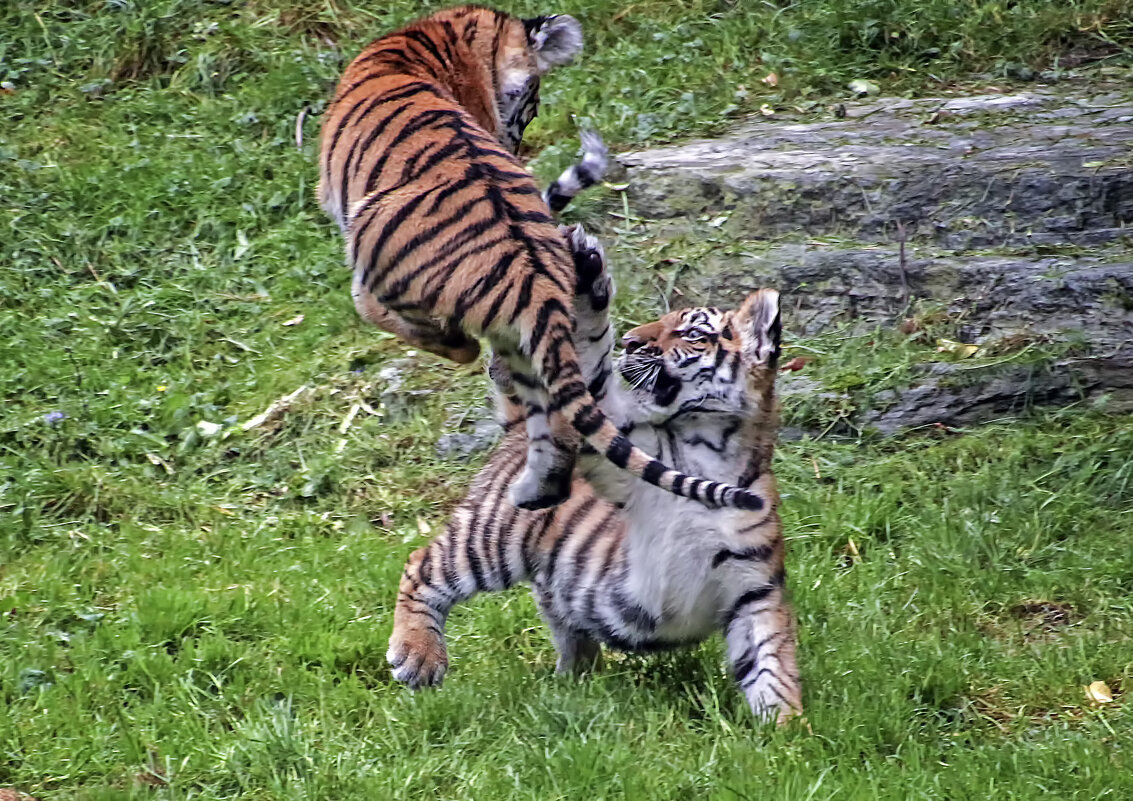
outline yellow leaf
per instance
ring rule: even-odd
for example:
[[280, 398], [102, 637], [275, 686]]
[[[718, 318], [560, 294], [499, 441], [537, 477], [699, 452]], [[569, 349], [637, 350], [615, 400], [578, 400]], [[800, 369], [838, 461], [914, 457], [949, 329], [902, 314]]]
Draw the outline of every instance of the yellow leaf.
[[430, 534], [432, 530], [429, 524], [422, 517], [418, 516], [416, 520], [418, 530], [422, 535], [426, 535]]
[[962, 343], [944, 339], [937, 339], [937, 352], [950, 353], [955, 355], [960, 358], [969, 358], [973, 356], [980, 350], [979, 346], [970, 344]]
[[850, 82], [848, 86], [851, 92], [858, 96], [873, 95], [880, 92], [880, 87], [874, 82], [862, 79], [857, 79]]
[[300, 324], [304, 319], [304, 314], [300, 314], [282, 323], [283, 326], [294, 326]]
[[1108, 704], [1114, 701], [1111, 689], [1105, 682], [1098, 680], [1084, 687], [1088, 700], [1096, 704]]
[[770, 105], [765, 103], [761, 105], [759, 110], [760, 114], [766, 117], [772, 117], [775, 113], [774, 109]]
[[147, 452], [145, 455], [151, 464], [162, 467], [166, 473], [172, 475], [174, 471], [167, 461], [156, 454]]

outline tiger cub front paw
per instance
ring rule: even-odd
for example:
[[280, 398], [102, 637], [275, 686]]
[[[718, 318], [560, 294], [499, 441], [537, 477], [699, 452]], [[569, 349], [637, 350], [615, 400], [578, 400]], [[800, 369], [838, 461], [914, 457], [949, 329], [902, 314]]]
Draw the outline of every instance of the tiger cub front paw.
[[575, 267], [576, 279], [576, 293], [578, 297], [586, 297], [594, 311], [603, 311], [608, 305], [613, 289], [612, 280], [607, 269], [606, 256], [601, 242], [595, 237], [586, 233], [581, 223], [568, 226], [560, 226], [560, 230], [570, 248]]
[[569, 497], [571, 488], [571, 470], [551, 470], [545, 473], [527, 468], [521, 474], [509, 488], [509, 498], [515, 507], [529, 511], [535, 511], [559, 505]]
[[407, 685], [414, 690], [441, 684], [447, 669], [447, 650], [444, 640], [429, 629], [412, 629], [401, 631], [395, 629], [391, 637], [386, 657], [391, 666], [394, 679]]

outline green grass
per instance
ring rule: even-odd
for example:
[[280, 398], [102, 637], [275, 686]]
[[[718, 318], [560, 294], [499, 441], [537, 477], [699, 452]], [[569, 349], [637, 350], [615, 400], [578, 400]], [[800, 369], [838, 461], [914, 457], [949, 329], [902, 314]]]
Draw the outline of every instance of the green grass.
[[[312, 199], [317, 116], [342, 62], [370, 36], [417, 13], [417, 4], [284, 0], [35, 3], [15, 0], [0, 16], [0, 338], [0, 782], [48, 799], [376, 799], [412, 797], [537, 799], [1133, 797], [1133, 553], [1131, 535], [1133, 418], [1070, 409], [968, 431], [871, 443], [814, 441], [784, 444], [775, 463], [784, 489], [791, 587], [799, 610], [809, 732], [757, 730], [725, 673], [720, 642], [665, 657], [611, 659], [607, 671], [579, 683], [553, 677], [553, 649], [525, 592], [483, 597], [455, 613], [450, 625], [453, 671], [443, 691], [413, 695], [390, 682], [383, 657], [402, 559], [442, 523], [478, 464], [438, 459], [433, 444], [483, 402], [483, 375], [420, 356], [406, 371], [407, 412], [382, 402], [379, 372], [406, 349], [356, 321], [338, 239]], [[591, 33], [584, 61], [547, 81], [544, 109], [530, 135], [545, 175], [574, 152], [572, 113], [592, 119], [616, 145], [705, 132], [757, 106], [840, 97], [845, 81], [866, 76], [890, 91], [928, 91], [1015, 63], [1049, 69], [1074, 52], [1126, 63], [1131, 39], [1128, 2], [994, 2], [610, 3], [597, 0], [554, 8], [519, 3], [516, 10], [576, 12]], [[823, 352], [808, 374], [833, 386], [881, 386], [892, 371], [932, 357], [928, 346], [827, 337], [793, 344]], [[618, 301], [622, 324], [656, 313], [657, 287], [643, 285]], [[280, 419], [245, 433], [239, 425], [301, 386], [309, 387]], [[626, 290], [638, 285], [633, 236], [610, 249]], [[1106, 708], [1088, 705], [1081, 685], [1105, 679], [1118, 699]], [[296, 114], [310, 106], [303, 151], [292, 143]], [[601, 223], [606, 205], [592, 198], [574, 213]], [[772, 69], [782, 78], [775, 90], [759, 82]]]

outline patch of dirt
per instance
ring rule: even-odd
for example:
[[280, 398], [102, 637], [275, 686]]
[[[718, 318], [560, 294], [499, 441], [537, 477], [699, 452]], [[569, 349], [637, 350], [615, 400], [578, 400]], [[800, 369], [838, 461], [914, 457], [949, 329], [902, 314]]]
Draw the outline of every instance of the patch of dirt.
[[1011, 616], [1020, 622], [1025, 637], [1029, 639], [1037, 635], [1051, 634], [1074, 624], [1081, 617], [1073, 607], [1067, 603], [1045, 600], [1027, 600], [1010, 607], [1008, 611]]

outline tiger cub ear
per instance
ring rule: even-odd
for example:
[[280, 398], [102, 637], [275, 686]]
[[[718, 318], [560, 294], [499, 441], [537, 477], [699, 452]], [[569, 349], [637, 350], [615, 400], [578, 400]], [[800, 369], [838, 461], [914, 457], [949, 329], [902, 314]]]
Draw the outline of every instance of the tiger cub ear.
[[538, 73], [542, 75], [552, 68], [568, 63], [581, 51], [583, 43], [581, 24], [573, 17], [568, 15], [547, 15], [523, 20], [529, 44], [535, 56]]
[[753, 364], [765, 364], [772, 370], [776, 369], [781, 350], [781, 322], [778, 291], [771, 289], [760, 289], [747, 297], [735, 314], [735, 322], [741, 333], [745, 359]]

